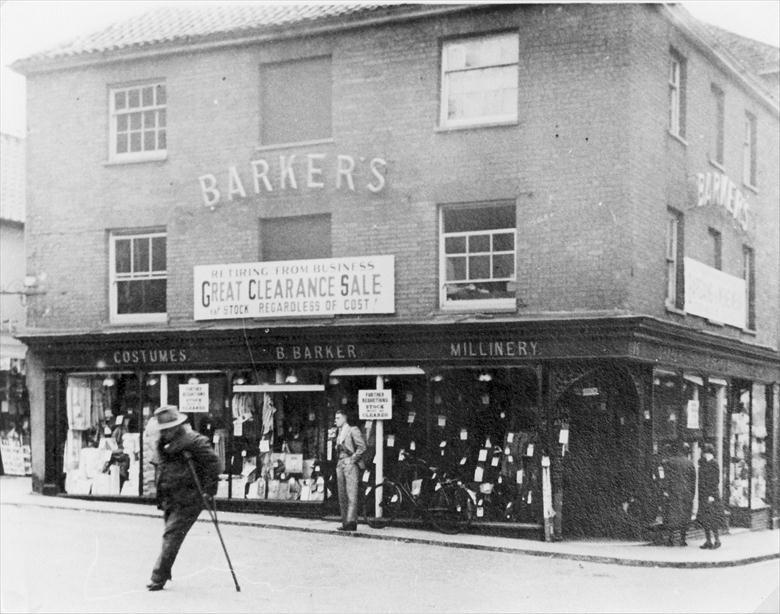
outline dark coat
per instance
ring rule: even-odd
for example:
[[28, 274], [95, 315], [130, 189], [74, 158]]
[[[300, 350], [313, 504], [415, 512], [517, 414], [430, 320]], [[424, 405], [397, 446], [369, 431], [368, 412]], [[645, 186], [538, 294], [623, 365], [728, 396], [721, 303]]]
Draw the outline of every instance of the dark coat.
[[185, 452], [190, 454], [204, 492], [212, 496], [216, 495], [221, 464], [218, 456], [211, 446], [207, 438], [193, 431], [189, 425], [183, 425], [171, 442], [165, 442], [161, 437], [158, 443], [158, 472], [156, 480], [158, 508], [166, 510], [174, 507], [199, 506], [202, 501], [191, 472]]
[[[699, 463], [699, 481], [698, 485], [699, 505], [697, 520], [703, 528], [710, 530], [723, 528], [724, 520], [723, 509], [719, 491], [720, 470], [717, 462], [714, 458], [708, 462], [703, 456]], [[707, 499], [713, 498], [712, 503]]]
[[686, 526], [690, 522], [696, 486], [696, 468], [693, 462], [685, 456], [674, 456], [665, 461], [664, 494], [665, 492], [664, 523], [671, 528], [680, 528]]

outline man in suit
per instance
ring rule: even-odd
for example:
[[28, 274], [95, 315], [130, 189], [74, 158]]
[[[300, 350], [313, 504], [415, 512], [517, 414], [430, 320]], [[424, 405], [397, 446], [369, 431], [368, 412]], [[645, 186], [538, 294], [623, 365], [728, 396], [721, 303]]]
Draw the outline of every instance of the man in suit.
[[335, 424], [337, 428], [336, 445], [338, 459], [336, 468], [339, 502], [342, 521], [342, 526], [337, 530], [346, 531], [357, 531], [357, 515], [359, 474], [361, 469], [365, 467], [362, 458], [366, 450], [366, 442], [359, 428], [349, 424], [347, 415], [344, 410], [338, 409], [335, 415]]

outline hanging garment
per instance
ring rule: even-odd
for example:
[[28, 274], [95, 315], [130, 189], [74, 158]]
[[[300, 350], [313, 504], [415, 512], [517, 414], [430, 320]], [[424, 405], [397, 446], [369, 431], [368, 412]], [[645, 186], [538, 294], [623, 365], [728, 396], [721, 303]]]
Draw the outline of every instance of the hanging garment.
[[67, 412], [69, 428], [75, 430], [86, 430], [90, 428], [92, 416], [92, 401], [91, 386], [89, 380], [85, 378], [69, 377], [67, 388]]
[[79, 469], [79, 463], [81, 454], [81, 450], [83, 446], [84, 434], [82, 431], [72, 430], [68, 430], [66, 438], [64, 453], [64, 463], [63, 468], [66, 473]]
[[269, 393], [264, 393], [263, 396], [262, 425], [262, 434], [264, 437], [273, 430], [274, 424], [274, 415], [276, 412], [276, 408]]

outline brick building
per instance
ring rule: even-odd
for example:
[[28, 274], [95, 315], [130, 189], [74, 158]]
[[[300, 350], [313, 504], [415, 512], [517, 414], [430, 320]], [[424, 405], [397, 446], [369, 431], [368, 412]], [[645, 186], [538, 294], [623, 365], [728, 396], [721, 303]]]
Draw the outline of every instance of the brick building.
[[[778, 104], [763, 80], [678, 7], [668, 5], [422, 5], [250, 6], [156, 11], [16, 63], [28, 80], [28, 273], [47, 276], [46, 294], [30, 300], [27, 329], [36, 488], [53, 493], [151, 496], [143, 423], [158, 404], [170, 402], [188, 409], [194, 426], [209, 435], [227, 464], [221, 497], [233, 505], [308, 513], [327, 512], [331, 450], [327, 431], [337, 406], [358, 413], [358, 390], [382, 387], [392, 391], [392, 419], [385, 421], [377, 452], [390, 473], [404, 454], [422, 454], [462, 474], [474, 491], [478, 522], [542, 531], [546, 459], [552, 458], [552, 493], [564, 535], [621, 533], [653, 523], [662, 502], [663, 479], [658, 469], [666, 445], [687, 442], [695, 459], [703, 442], [715, 443], [732, 524], [766, 528], [777, 518], [777, 414], [780, 394]], [[100, 470], [119, 438], [130, 464], [128, 475]], [[375, 441], [380, 421], [365, 424]]]

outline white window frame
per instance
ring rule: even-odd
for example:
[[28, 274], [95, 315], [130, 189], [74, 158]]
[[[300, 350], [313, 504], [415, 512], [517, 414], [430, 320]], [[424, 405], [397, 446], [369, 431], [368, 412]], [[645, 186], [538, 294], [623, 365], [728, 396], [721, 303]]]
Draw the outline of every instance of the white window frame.
[[677, 279], [678, 257], [679, 225], [679, 215], [670, 210], [667, 215], [666, 258], [667, 281], [666, 296], [666, 306], [673, 309], [677, 309], [678, 288]]
[[[449, 40], [443, 41], [441, 55], [441, 84], [440, 117], [439, 124], [440, 128], [452, 128], [476, 126], [491, 124], [516, 123], [518, 119], [519, 60], [519, 34], [515, 32], [504, 32], [502, 33]], [[448, 119], [449, 109], [448, 105], [450, 84], [449, 74], [484, 70], [494, 68], [508, 67], [515, 66], [514, 79], [515, 98], [512, 112], [501, 114], [482, 115], [478, 117], [458, 119]], [[512, 39], [518, 51], [513, 62], [496, 63], [472, 67], [449, 67], [450, 50], [457, 46], [488, 40], [489, 39]]]
[[[148, 82], [109, 87], [109, 130], [108, 161], [115, 163], [163, 160], [167, 158], [167, 138], [168, 134], [167, 121], [167, 88], [165, 91], [165, 103], [157, 104], [157, 87], [166, 88], [165, 81], [158, 80]], [[119, 153], [117, 150], [119, 133], [117, 124], [120, 116], [125, 115], [129, 116], [134, 113], [142, 113], [142, 121], [140, 130], [142, 150], [137, 152], [125, 152]], [[160, 132], [165, 132], [166, 144], [165, 149], [143, 150], [144, 140], [144, 116], [146, 112], [153, 112], [155, 116], [155, 143], [158, 141]], [[116, 109], [116, 95], [124, 92], [127, 98], [132, 90], [139, 90], [139, 106], [131, 109], [127, 106], [123, 109]], [[143, 90], [152, 87], [154, 100], [152, 105], [143, 106]], [[163, 126], [158, 125], [161, 110], [165, 115], [165, 121]], [[127, 133], [129, 137], [131, 131], [128, 129]], [[128, 150], [130, 144], [128, 139]]]
[[[447, 282], [447, 266], [446, 239], [452, 237], [467, 237], [473, 235], [491, 234], [491, 245], [493, 234], [505, 234], [511, 232], [513, 236], [513, 249], [497, 251], [481, 252], [466, 253], [466, 259], [468, 263], [468, 255], [490, 255], [490, 271], [493, 266], [493, 255], [501, 255], [512, 254], [513, 262], [513, 275], [506, 278], [474, 279], [463, 280], [474, 283], [502, 281], [506, 281], [514, 286], [516, 291], [517, 281], [517, 227], [471, 231], [444, 233], [444, 213], [461, 208], [475, 207], [479, 204], [472, 204], [467, 206], [445, 206], [440, 208], [439, 219], [439, 269], [440, 291], [440, 309], [446, 311], [516, 311], [517, 296], [506, 298], [469, 299], [453, 301], [447, 299], [447, 284], [456, 282]], [[492, 205], [505, 207], [508, 203]], [[491, 205], [486, 205], [482, 208], [489, 209]]]
[[757, 118], [752, 114], [746, 111], [744, 126], [743, 157], [743, 183], [748, 186], [755, 189], [757, 182], [757, 144], [755, 140], [757, 136]]
[[[109, 295], [110, 323], [117, 324], [158, 323], [167, 321], [167, 306], [165, 312], [155, 313], [118, 314], [118, 283], [122, 281], [139, 281], [153, 279], [165, 279], [167, 288], [167, 261], [165, 271], [153, 271], [138, 273], [116, 273], [116, 242], [120, 240], [131, 240], [131, 263], [132, 261], [132, 250], [133, 240], [146, 238], [150, 241], [155, 238], [162, 237], [166, 238], [166, 256], [167, 254], [167, 233], [163, 231], [130, 233], [112, 233], [109, 242]], [[151, 265], [153, 257], [150, 244], [149, 256]]]
[[676, 52], [672, 51], [669, 58], [668, 88], [669, 90], [669, 132], [676, 137], [682, 140], [685, 140], [685, 132], [683, 123], [684, 85], [683, 79], [684, 61]]

